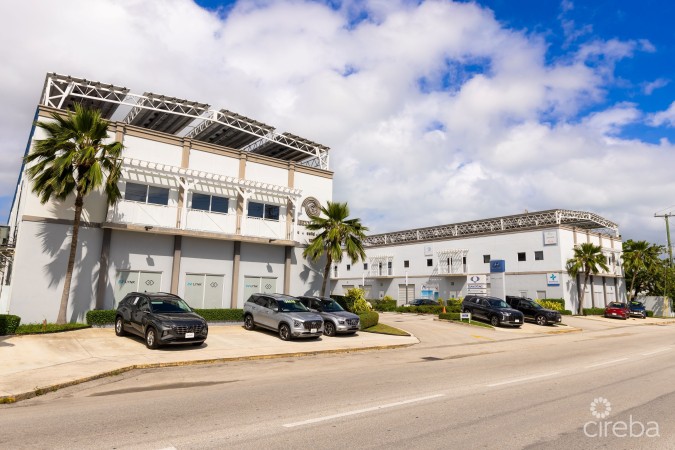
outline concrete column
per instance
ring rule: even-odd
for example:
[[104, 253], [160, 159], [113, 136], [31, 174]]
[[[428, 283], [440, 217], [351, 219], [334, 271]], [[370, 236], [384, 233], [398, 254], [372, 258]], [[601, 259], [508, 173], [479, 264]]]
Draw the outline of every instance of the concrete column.
[[292, 256], [293, 246], [285, 246], [285, 255], [284, 278], [284, 287], [283, 294], [290, 295], [291, 270]]
[[[237, 204], [236, 211], [237, 217], [236, 230], [236, 234], [242, 234], [241, 225], [244, 219], [245, 209], [245, 199], [240, 193], [237, 197]], [[246, 155], [242, 154], [239, 161], [239, 179], [245, 179], [246, 169]]]
[[180, 272], [180, 267], [182, 248], [182, 236], [176, 235], [174, 238], [174, 248], [172, 268], [171, 287], [171, 293], [177, 295], [178, 293], [178, 288]]
[[[292, 239], [293, 237], [291, 234], [293, 217], [297, 215], [295, 210], [297, 209], [295, 204], [289, 199], [287, 200], [286, 217], [286, 239]], [[289, 163], [288, 178], [288, 184], [287, 182], [289, 188], [294, 188], [295, 163]], [[293, 208], [294, 213], [291, 213], [291, 208]]]
[[608, 302], [607, 301], [607, 296], [606, 281], [606, 277], [603, 276], [602, 279], [603, 288], [604, 306], [606, 307]]
[[109, 257], [111, 238], [112, 230], [106, 227], [103, 231], [103, 235], [99, 267], [99, 272], [96, 299], [96, 309], [105, 309], [105, 293], [109, 283], [108, 277], [109, 265]]
[[[177, 209], [176, 224], [176, 228], [184, 228], [185, 223], [181, 223], [185, 220], [184, 205], [187, 201], [187, 193], [181, 184], [179, 186], [178, 200]], [[189, 159], [190, 153], [191, 141], [183, 139], [183, 144], [181, 162], [181, 168], [189, 168]]]
[[240, 270], [241, 248], [241, 241], [235, 241], [233, 248], [233, 264], [232, 279], [231, 304], [231, 308], [234, 309], [238, 308], [238, 296], [239, 274]]
[[589, 281], [591, 288], [590, 292], [591, 296], [591, 305], [592, 307], [596, 307], [595, 303], [594, 284], [594, 276], [590, 274]]

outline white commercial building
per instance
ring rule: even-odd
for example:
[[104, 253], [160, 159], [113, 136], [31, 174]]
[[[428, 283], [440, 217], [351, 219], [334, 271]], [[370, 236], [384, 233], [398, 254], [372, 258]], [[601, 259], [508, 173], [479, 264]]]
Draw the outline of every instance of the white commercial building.
[[[109, 122], [109, 138], [123, 142], [123, 171], [119, 186], [123, 199], [109, 208], [102, 190], [86, 197], [67, 317], [72, 321], [83, 321], [87, 310], [112, 308], [129, 291], [160, 291], [177, 293], [195, 308], [238, 308], [252, 292], [280, 292], [297, 295], [319, 293], [323, 263], [311, 264], [301, 254], [312, 234], [304, 229], [310, 213], [319, 214], [318, 206], [332, 199], [333, 172], [329, 171], [328, 148], [225, 109], [212, 109], [209, 105], [150, 93], [134, 94], [127, 88], [48, 73], [35, 117], [39, 121], [51, 120], [52, 112], [65, 114], [76, 102], [99, 110]], [[566, 275], [565, 264], [577, 243], [592, 242], [601, 246], [611, 270], [593, 277], [585, 297], [588, 306], [626, 298], [620, 266], [621, 242], [617, 225], [594, 214], [580, 211], [555, 210], [369, 236], [366, 240], [367, 262], [352, 265], [347, 259], [332, 268], [330, 290], [339, 295], [351, 287], [363, 286], [369, 299], [390, 295], [402, 304], [417, 297], [462, 297], [468, 293], [497, 293], [489, 264], [495, 260], [505, 260], [505, 293], [540, 298], [564, 298], [568, 309], [575, 310], [581, 284]], [[64, 281], [73, 222], [74, 200], [41, 204], [22, 168], [8, 222], [0, 234], [0, 312], [20, 315], [24, 323], [55, 320]], [[33, 126], [25, 152], [31, 151], [35, 141], [45, 137], [41, 128]]]
[[[331, 293], [342, 294], [352, 287], [363, 287], [367, 298], [375, 299], [389, 296], [404, 304], [416, 298], [461, 298], [469, 293], [524, 296], [534, 298], [565, 298], [566, 309], [576, 311], [584, 278], [574, 279], [565, 272], [566, 261], [573, 256], [574, 245], [589, 242], [601, 247], [609, 269], [591, 277], [584, 296], [585, 307], [604, 307], [608, 302], [625, 299], [625, 288], [620, 261], [622, 245], [617, 224], [592, 213], [566, 210], [549, 210], [468, 222], [367, 236], [366, 243], [367, 261], [354, 264], [346, 257], [332, 268]], [[504, 261], [503, 284], [498, 290], [491, 280], [491, 262]]]
[[[161, 291], [177, 293], [197, 308], [239, 308], [251, 292], [302, 292], [320, 288], [321, 276], [302, 259], [302, 245], [308, 237], [302, 224], [310, 218], [306, 214], [332, 198], [332, 173], [328, 169], [328, 148], [288, 133], [279, 134], [273, 127], [224, 109], [211, 109], [209, 105], [150, 93], [134, 94], [125, 88], [48, 73], [35, 120], [50, 120], [51, 113], [72, 109], [74, 102], [100, 110], [109, 123], [110, 138], [123, 142], [123, 173], [119, 185], [123, 198], [113, 207], [108, 207], [102, 190], [86, 197], [67, 319], [80, 322], [90, 309], [110, 309], [129, 291]], [[2, 256], [9, 266], [2, 272], [1, 311], [21, 316], [23, 323], [56, 319], [68, 256], [74, 201], [40, 203], [22, 169], [9, 219], [9, 238], [2, 248]], [[44, 138], [43, 129], [33, 126], [26, 151], [30, 151], [36, 139]]]

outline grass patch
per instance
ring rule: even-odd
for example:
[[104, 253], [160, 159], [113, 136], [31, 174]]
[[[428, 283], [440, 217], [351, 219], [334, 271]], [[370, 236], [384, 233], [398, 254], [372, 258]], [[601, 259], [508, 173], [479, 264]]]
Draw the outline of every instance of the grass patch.
[[366, 329], [360, 330], [362, 331], [380, 334], [392, 335], [401, 336], [410, 336], [410, 334], [404, 331], [399, 329], [382, 323], [377, 323], [379, 324], [373, 326]]
[[57, 324], [48, 323], [46, 324], [27, 324], [19, 325], [19, 326], [14, 334], [20, 335], [33, 334], [54, 333], [82, 329], [91, 327], [90, 325], [77, 323]]
[[467, 320], [461, 320], [463, 321], [457, 320], [449, 320], [450, 322], [459, 323], [467, 325], [485, 328], [494, 329], [492, 325], [475, 320], [473, 320], [470, 322]]

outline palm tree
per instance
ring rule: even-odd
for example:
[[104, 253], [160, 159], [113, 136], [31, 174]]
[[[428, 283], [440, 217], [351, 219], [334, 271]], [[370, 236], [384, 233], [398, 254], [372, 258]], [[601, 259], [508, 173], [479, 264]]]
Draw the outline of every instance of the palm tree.
[[120, 175], [121, 163], [120, 156], [124, 146], [119, 142], [106, 143], [108, 122], [102, 119], [100, 111], [87, 109], [79, 105], [75, 105], [75, 112], [69, 111], [66, 117], [56, 112], [51, 114], [52, 120], [34, 124], [46, 132], [47, 138], [35, 142], [34, 150], [23, 158], [27, 168], [26, 173], [33, 182], [32, 191], [38, 195], [42, 204], [53, 199], [66, 200], [69, 195], [75, 194], [75, 209], [69, 257], [59, 311], [56, 323], [65, 324], [72, 276], [76, 254], [80, 221], [85, 196], [104, 185], [108, 204], [112, 205], [121, 197], [117, 184]]
[[325, 217], [310, 215], [311, 222], [305, 227], [309, 230], [320, 232], [303, 252], [304, 257], [316, 261], [326, 254], [326, 261], [321, 291], [324, 296], [332, 262], [341, 262], [343, 257], [343, 248], [354, 264], [358, 259], [365, 260], [366, 256], [362, 241], [368, 228], [362, 225], [359, 218], [347, 219], [349, 215], [349, 209], [346, 203], [332, 202], [328, 201], [326, 207], [321, 206], [321, 212]]
[[[634, 241], [630, 239], [623, 243], [623, 263], [624, 273], [631, 281], [629, 292], [629, 300], [636, 296], [643, 284], [648, 273], [659, 269], [660, 257], [663, 247], [655, 244], [651, 244], [646, 241]], [[639, 277], [643, 282], [636, 283]]]
[[574, 256], [566, 261], [566, 268], [569, 275], [576, 278], [579, 274], [584, 273], [584, 278], [583, 289], [579, 301], [578, 314], [583, 316], [583, 303], [586, 288], [590, 275], [599, 273], [600, 269], [604, 271], [609, 271], [605, 257], [600, 246], [595, 245], [591, 243], [584, 243], [574, 248]]

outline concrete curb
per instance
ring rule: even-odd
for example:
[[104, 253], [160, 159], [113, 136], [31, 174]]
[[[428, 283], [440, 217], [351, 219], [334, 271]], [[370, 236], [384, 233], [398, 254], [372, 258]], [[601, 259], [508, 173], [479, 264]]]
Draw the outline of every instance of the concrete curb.
[[122, 374], [133, 370], [198, 365], [203, 365], [227, 362], [272, 359], [277, 359], [291, 357], [299, 357], [312, 356], [322, 354], [339, 354], [363, 351], [382, 350], [410, 347], [419, 343], [419, 339], [417, 343], [397, 344], [357, 348], [285, 353], [262, 355], [216, 358], [200, 360], [186, 361], [177, 361], [161, 363], [136, 364], [109, 371], [94, 375], [43, 387], [37, 387], [32, 390], [12, 395], [0, 396], [0, 404], [9, 404], [28, 399], [61, 389], [72, 386], [108, 377]]
[[[446, 319], [434, 318], [435, 321], [441, 321], [449, 323], [458, 324], [463, 326], [467, 326], [475, 328], [489, 329], [493, 331], [495, 331], [494, 327], [490, 325], [486, 326], [480, 325], [474, 325], [470, 323], [462, 322], [454, 320]], [[483, 324], [486, 325], [488, 324]]]

